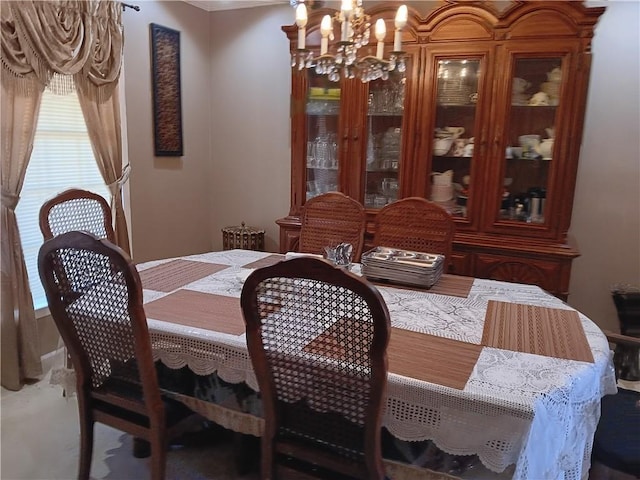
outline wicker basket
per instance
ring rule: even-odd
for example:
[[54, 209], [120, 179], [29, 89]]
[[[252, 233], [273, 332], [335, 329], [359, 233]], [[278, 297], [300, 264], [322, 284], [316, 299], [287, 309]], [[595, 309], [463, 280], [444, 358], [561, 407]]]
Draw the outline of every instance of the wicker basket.
[[223, 237], [223, 250], [238, 249], [264, 251], [264, 230], [245, 226], [245, 222], [242, 222], [241, 226], [230, 226], [222, 229]]

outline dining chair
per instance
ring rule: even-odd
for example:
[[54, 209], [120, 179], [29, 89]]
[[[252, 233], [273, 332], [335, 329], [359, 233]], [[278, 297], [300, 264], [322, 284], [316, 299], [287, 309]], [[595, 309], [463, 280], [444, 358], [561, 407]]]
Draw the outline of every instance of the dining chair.
[[384, 478], [381, 451], [381, 426], [387, 378], [387, 361], [386, 350], [390, 333], [389, 313], [380, 293], [366, 281], [321, 259], [300, 257], [254, 271], [246, 280], [241, 295], [241, 305], [246, 325], [247, 345], [262, 397], [265, 425], [261, 443], [261, 478], [267, 479], [277, 478], [277, 467], [281, 466], [322, 478], [355, 478], [371, 480]]
[[164, 478], [168, 441], [180, 432], [181, 421], [193, 416], [192, 412], [181, 404], [162, 395], [158, 383], [143, 303], [141, 281], [136, 269], [127, 254], [109, 241], [85, 232], [71, 231], [45, 241], [39, 251], [38, 268], [52, 317], [65, 343], [75, 371], [80, 425], [80, 454], [78, 479], [89, 479], [92, 457], [94, 424], [98, 422], [129, 433], [150, 443], [151, 449], [151, 479], [158, 480]]
[[[618, 323], [621, 334], [633, 337], [640, 337], [640, 286], [636, 285], [620, 284], [616, 284], [612, 289], [612, 296], [618, 317]], [[636, 346], [635, 347], [625, 344], [618, 344], [615, 349], [614, 362], [616, 368], [616, 372], [619, 376], [632, 381], [640, 381], [640, 347]]]
[[[619, 385], [617, 394], [602, 397], [600, 419], [595, 433], [592, 451], [592, 462], [597, 462], [611, 469], [640, 478], [640, 391], [628, 389]], [[623, 345], [634, 348], [636, 355], [640, 355], [640, 338], [608, 332], [604, 332], [610, 342], [616, 345]], [[618, 380], [626, 380], [623, 375]]]
[[115, 235], [112, 224], [112, 216], [110, 206], [103, 197], [93, 192], [73, 188], [62, 192], [45, 202], [40, 208], [39, 217], [40, 228], [45, 240], [69, 231], [86, 231], [95, 235], [100, 238], [105, 238], [114, 243], [116, 242]]
[[420, 197], [408, 197], [388, 204], [380, 210], [375, 220], [373, 245], [444, 255], [449, 262], [451, 258], [453, 237], [455, 229], [455, 224], [451, 215], [440, 205]]
[[[87, 190], [72, 188], [59, 193], [44, 203], [40, 208], [39, 217], [40, 229], [45, 240], [69, 231], [86, 231], [95, 235], [100, 238], [106, 238], [116, 244], [115, 234], [112, 224], [112, 216], [109, 204], [102, 196]], [[71, 368], [71, 360], [67, 353], [65, 365], [67, 369]], [[67, 396], [67, 391], [63, 388], [63, 396]]]
[[364, 208], [358, 201], [339, 192], [329, 192], [310, 199], [304, 206], [301, 219], [301, 228], [298, 251], [303, 253], [324, 254], [326, 246], [334, 246], [341, 243], [350, 243], [353, 248], [353, 261], [358, 263], [364, 246], [364, 234], [366, 226], [366, 216]]

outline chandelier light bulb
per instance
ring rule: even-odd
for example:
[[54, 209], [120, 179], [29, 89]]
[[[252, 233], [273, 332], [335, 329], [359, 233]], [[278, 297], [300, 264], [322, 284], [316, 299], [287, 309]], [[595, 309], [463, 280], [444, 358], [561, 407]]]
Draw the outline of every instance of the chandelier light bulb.
[[351, 27], [350, 24], [350, 20], [353, 9], [352, 0], [342, 0], [341, 11], [341, 41], [348, 42], [350, 38], [350, 31]]
[[320, 54], [325, 55], [328, 50], [328, 45], [329, 35], [333, 32], [332, 20], [330, 15], [325, 15], [321, 22], [321, 50]]
[[341, 9], [341, 11], [345, 19], [345, 20], [349, 20], [353, 9], [352, 0], [342, 0]]
[[398, 8], [395, 20], [395, 28], [396, 28], [394, 40], [394, 51], [398, 52], [402, 50], [402, 35], [401, 31], [406, 25], [408, 17], [408, 11], [406, 5], [402, 5]]
[[300, 3], [296, 8], [296, 23], [298, 27], [298, 49], [305, 49], [306, 28], [307, 20], [308, 20], [306, 7], [304, 3]]
[[376, 38], [380, 43], [380, 41], [384, 41], [386, 34], [386, 25], [384, 20], [379, 18], [376, 22], [375, 27], [375, 34]]
[[379, 60], [383, 58], [384, 48], [384, 41], [386, 34], [386, 27], [384, 19], [377, 19], [375, 26], [375, 34], [377, 41], [378, 39], [376, 56]]
[[401, 5], [398, 9], [396, 14], [395, 21], [395, 28], [398, 29], [403, 29], [406, 25], [408, 18], [408, 10], [406, 5]]

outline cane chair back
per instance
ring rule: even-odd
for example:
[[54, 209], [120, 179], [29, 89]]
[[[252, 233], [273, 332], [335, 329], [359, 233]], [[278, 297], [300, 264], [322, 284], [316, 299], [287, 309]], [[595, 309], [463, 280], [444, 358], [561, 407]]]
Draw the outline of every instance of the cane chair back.
[[381, 454], [381, 425], [386, 386], [387, 364], [386, 350], [390, 333], [389, 312], [379, 292], [366, 281], [323, 260], [312, 258], [298, 258], [254, 271], [245, 282], [241, 297], [241, 304], [247, 328], [247, 344], [263, 401], [265, 429], [262, 439], [262, 478], [277, 478], [276, 465], [311, 472], [307, 467], [313, 464], [313, 474], [325, 478], [357, 478], [370, 480], [384, 478]]
[[299, 244], [299, 251], [304, 253], [325, 254], [324, 247], [344, 243], [350, 243], [353, 247], [353, 261], [358, 262], [364, 246], [364, 234], [366, 226], [366, 216], [364, 208], [359, 202], [339, 192], [329, 192], [310, 199], [305, 205], [302, 214], [302, 223]]
[[442, 207], [435, 203], [419, 197], [409, 197], [389, 204], [382, 208], [375, 217], [374, 246], [381, 246], [444, 255], [450, 262], [455, 224], [451, 215]]
[[102, 196], [86, 190], [76, 189], [69, 189], [57, 195], [46, 202], [41, 207], [39, 215], [40, 228], [45, 240], [70, 231], [85, 231], [93, 234], [100, 238], [105, 238], [115, 243], [115, 235], [112, 224], [112, 216], [110, 206]]
[[39, 251], [38, 266], [51, 314], [68, 350], [76, 375], [81, 438], [79, 479], [89, 479], [93, 443], [93, 428], [95, 422], [103, 423], [149, 442], [151, 446], [151, 475], [153, 479], [163, 479], [164, 475], [168, 442], [179, 422], [192, 413], [187, 409], [162, 398], [153, 359], [150, 339], [144, 310], [141, 282], [135, 267], [125, 252], [108, 241], [84, 232], [74, 231], [59, 235], [45, 242]]
[[[592, 461], [599, 463], [611, 469], [640, 478], [640, 392], [634, 390], [618, 387], [618, 394], [602, 397], [601, 414], [594, 438], [592, 453]], [[619, 347], [623, 346], [633, 351], [636, 357], [640, 356], [640, 338], [608, 332], [605, 333], [609, 341]], [[617, 478], [619, 475], [613, 475], [609, 472], [608, 478]], [[626, 380], [622, 375], [619, 380]]]
[[[618, 316], [620, 331], [622, 335], [626, 335], [632, 337], [640, 337], [640, 287], [637, 285], [624, 285], [616, 284], [612, 290], [612, 296]], [[616, 374], [621, 378], [632, 381], [640, 381], [640, 349], [636, 346], [629, 346], [628, 343], [617, 343], [614, 356], [614, 364], [616, 368]]]
[[622, 334], [631, 336], [640, 337], [640, 286], [626, 285], [617, 285], [612, 294], [613, 299], [618, 315], [620, 330]]

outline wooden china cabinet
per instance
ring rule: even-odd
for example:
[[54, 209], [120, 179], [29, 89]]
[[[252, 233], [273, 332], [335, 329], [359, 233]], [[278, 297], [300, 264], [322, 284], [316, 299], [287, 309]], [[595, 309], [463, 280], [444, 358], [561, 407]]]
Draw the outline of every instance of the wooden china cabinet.
[[[566, 300], [572, 261], [580, 253], [566, 242], [570, 223], [591, 61], [590, 46], [595, 24], [605, 8], [588, 8], [577, 2], [553, 1], [517, 2], [451, 2], [435, 3], [426, 15], [409, 7], [409, 21], [402, 34], [407, 67], [405, 72], [392, 71], [388, 79], [364, 83], [355, 78], [331, 82], [313, 69], [292, 70], [291, 125], [291, 204], [289, 216], [278, 220], [281, 252], [296, 250], [300, 227], [300, 212], [306, 200], [327, 191], [338, 190], [362, 202], [368, 213], [367, 246], [371, 246], [374, 216], [382, 206], [399, 198], [418, 196], [437, 201], [451, 212], [456, 222], [454, 253], [448, 272], [471, 276], [535, 284]], [[387, 22], [386, 53], [393, 48], [393, 18], [399, 3], [379, 3], [367, 9], [372, 26], [379, 17]], [[306, 29], [306, 48], [319, 49], [321, 16], [335, 11], [327, 8], [311, 11]], [[292, 53], [297, 47], [297, 29], [294, 25], [282, 27], [289, 39]]]

